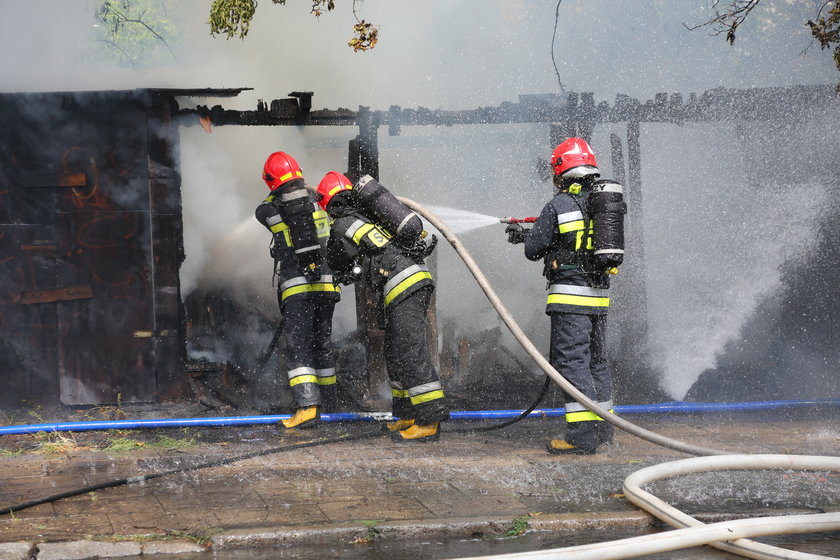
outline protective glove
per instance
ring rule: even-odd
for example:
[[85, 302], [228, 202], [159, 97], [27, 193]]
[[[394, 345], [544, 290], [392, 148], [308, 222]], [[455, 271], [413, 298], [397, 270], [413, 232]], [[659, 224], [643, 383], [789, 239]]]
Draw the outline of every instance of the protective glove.
[[321, 276], [320, 266], [315, 263], [311, 263], [304, 266], [302, 270], [303, 275], [307, 281], [312, 282], [319, 280]]
[[437, 237], [432, 234], [431, 239], [428, 243], [422, 239], [418, 240], [414, 245], [406, 249], [405, 252], [411, 257], [417, 260], [421, 260], [427, 258], [435, 249], [437, 242]]
[[421, 241], [424, 247], [422, 254], [422, 258], [428, 258], [432, 253], [436, 247], [438, 240], [436, 236], [433, 233], [428, 243], [424, 241]]
[[506, 227], [505, 232], [507, 235], [508, 242], [512, 244], [517, 244], [524, 243], [527, 236], [530, 231], [530, 228], [524, 228], [520, 223], [511, 223]]
[[362, 267], [360, 263], [354, 262], [351, 269], [339, 271], [333, 271], [334, 284], [350, 285], [360, 279], [362, 274]]

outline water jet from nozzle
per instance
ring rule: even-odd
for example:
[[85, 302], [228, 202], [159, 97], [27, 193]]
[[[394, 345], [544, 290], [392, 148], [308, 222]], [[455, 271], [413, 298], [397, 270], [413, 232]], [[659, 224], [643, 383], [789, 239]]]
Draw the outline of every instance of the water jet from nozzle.
[[473, 231], [487, 226], [494, 225], [499, 223], [499, 218], [470, 211], [446, 207], [429, 206], [429, 208], [447, 224], [450, 229], [459, 234]]

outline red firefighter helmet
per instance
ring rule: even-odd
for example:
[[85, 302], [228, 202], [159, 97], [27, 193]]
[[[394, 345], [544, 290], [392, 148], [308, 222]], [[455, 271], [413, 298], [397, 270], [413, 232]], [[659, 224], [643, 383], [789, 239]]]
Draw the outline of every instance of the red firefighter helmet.
[[273, 152], [267, 159], [264, 165], [263, 178], [270, 190], [274, 191], [288, 181], [298, 178], [302, 178], [302, 172], [296, 160], [285, 152]]
[[553, 151], [550, 162], [555, 176], [570, 177], [575, 177], [595, 174], [599, 174], [599, 172], [594, 154], [591, 147], [585, 140], [575, 137], [571, 137], [559, 144]]
[[352, 183], [347, 177], [335, 171], [329, 171], [322, 179], [317, 187], [318, 199], [318, 203], [322, 208], [326, 210], [329, 203], [334, 196], [340, 192], [352, 189]]

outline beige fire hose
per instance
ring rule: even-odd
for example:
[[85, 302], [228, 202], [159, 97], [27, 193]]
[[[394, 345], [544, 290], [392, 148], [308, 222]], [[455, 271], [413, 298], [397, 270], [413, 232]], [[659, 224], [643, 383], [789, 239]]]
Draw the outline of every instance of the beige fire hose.
[[398, 197], [401, 202], [422, 216], [442, 234], [459, 255], [499, 315], [516, 339], [528, 354], [548, 376], [575, 400], [600, 417], [619, 428], [642, 439], [663, 447], [699, 456], [729, 454], [725, 451], [689, 444], [656, 433], [636, 425], [606, 410], [583, 394], [559, 373], [533, 344], [507, 310], [470, 254], [457, 237], [441, 220], [425, 207], [409, 199]]
[[662, 534], [571, 548], [485, 557], [503, 559], [525, 558], [616, 559], [630, 558], [644, 554], [706, 544], [722, 550], [757, 560], [814, 560], [828, 557], [793, 551], [753, 541], [743, 537], [837, 530], [840, 526], [840, 513], [803, 515], [775, 518], [749, 519], [707, 526], [641, 489], [643, 483], [691, 472], [736, 469], [761, 469], [774, 468], [840, 470], [840, 458], [828, 457], [762, 455], [739, 455], [686, 443], [649, 431], [605, 410], [574, 387], [540, 353], [506, 309], [469, 253], [450, 229], [428, 209], [410, 199], [400, 198], [401, 202], [422, 216], [444, 236], [462, 259], [507, 327], [529, 355], [552, 380], [577, 401], [606, 421], [629, 433], [654, 444], [702, 457], [653, 466], [633, 474], [625, 480], [624, 491], [630, 501], [670, 525], [684, 529], [668, 532], [670, 545], [665, 543]]

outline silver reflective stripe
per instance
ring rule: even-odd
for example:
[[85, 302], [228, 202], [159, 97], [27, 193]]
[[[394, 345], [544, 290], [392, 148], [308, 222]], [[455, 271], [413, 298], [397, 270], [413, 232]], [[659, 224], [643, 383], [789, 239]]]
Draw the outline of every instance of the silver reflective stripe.
[[368, 183], [372, 180], [373, 180], [373, 177], [369, 175], [365, 175], [358, 181], [355, 188], [358, 190], [360, 190]]
[[305, 189], [296, 190], [288, 193], [281, 194], [281, 201], [286, 202], [297, 199], [301, 198], [308, 197], [308, 191]]
[[558, 214], [558, 223], [562, 224], [583, 219], [583, 214], [579, 211], [567, 212], [569, 213]]
[[280, 214], [276, 214], [271, 216], [266, 220], [267, 225], [269, 226], [273, 226], [277, 224], [283, 223], [283, 220]]
[[621, 184], [617, 183], [607, 183], [609, 184], [600, 185], [596, 186], [594, 190], [605, 192], [610, 192], [623, 193], [623, 189]]
[[411, 212], [405, 217], [399, 225], [396, 230], [396, 233], [400, 233], [402, 229], [403, 229], [407, 222], [417, 215], [413, 212]]
[[609, 289], [603, 289], [593, 288], [586, 286], [580, 286], [560, 284], [552, 284], [550, 287], [550, 294], [561, 294], [596, 297], [609, 297]]
[[[577, 402], [573, 402], [565, 404], [565, 409], [566, 413], [575, 412], [581, 412], [590, 410], [583, 405]], [[612, 399], [608, 401], [598, 402], [594, 403], [607, 410], [611, 410], [613, 408], [613, 404]]]
[[327, 377], [331, 377], [335, 375], [335, 368], [326, 368], [324, 369], [317, 369], [316, 371], [316, 375], [320, 378]]
[[288, 280], [282, 283], [280, 287], [282, 291], [284, 291], [292, 287], [308, 283], [308, 280], [302, 276], [298, 276], [300, 277], [295, 277]]
[[397, 381], [391, 381], [389, 382], [391, 388], [397, 390], [403, 390], [404, 388], [401, 382]]
[[321, 246], [317, 243], [316, 245], [305, 247], [299, 249], [295, 249], [294, 253], [297, 254], [302, 253], [308, 251], [316, 250], [320, 250]]
[[316, 372], [314, 368], [308, 367], [300, 367], [288, 371], [288, 377], [290, 380], [296, 377], [304, 375], [311, 375], [315, 376]]
[[352, 239], [357, 231], [367, 223], [362, 220], [357, 219], [349, 226], [345, 232], [345, 236]]
[[428, 271], [427, 267], [423, 265], [412, 265], [402, 271], [390, 279], [385, 285], [383, 289], [383, 293], [387, 294], [401, 282], [417, 272]]
[[303, 276], [295, 277], [288, 280], [284, 282], [280, 285], [280, 290], [283, 291], [296, 286], [312, 283], [333, 283], [333, 275], [321, 275], [320, 279], [312, 282], [308, 280]]
[[437, 390], [442, 390], [441, 382], [431, 382], [410, 388], [409, 388], [408, 392], [411, 397]]
[[624, 254], [625, 252], [624, 250], [620, 249], [601, 249], [603, 250], [598, 250], [594, 251], [595, 256], [596, 255], [609, 253], [610, 254]]

